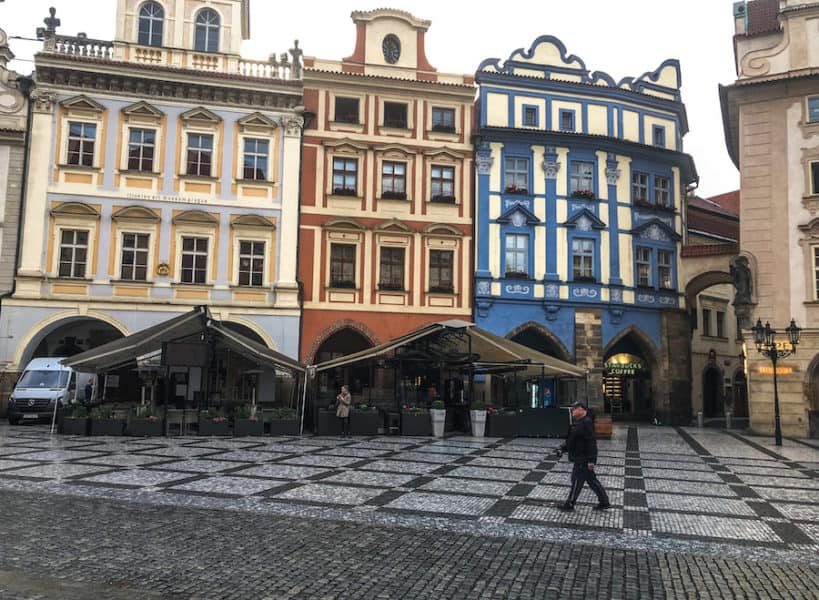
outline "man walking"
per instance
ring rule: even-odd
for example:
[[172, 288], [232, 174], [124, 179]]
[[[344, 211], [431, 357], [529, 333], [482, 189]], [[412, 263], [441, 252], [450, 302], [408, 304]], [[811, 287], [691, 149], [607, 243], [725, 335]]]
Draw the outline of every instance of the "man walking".
[[597, 447], [593, 422], [588, 413], [586, 405], [581, 402], [576, 402], [571, 406], [572, 424], [566, 440], [555, 452], [559, 458], [568, 450], [569, 460], [574, 465], [571, 477], [571, 486], [568, 499], [557, 508], [566, 511], [572, 511], [586, 481], [598, 497], [598, 503], [593, 509], [598, 510], [605, 510], [610, 508], [610, 502], [606, 492], [597, 478], [594, 470], [597, 459]]

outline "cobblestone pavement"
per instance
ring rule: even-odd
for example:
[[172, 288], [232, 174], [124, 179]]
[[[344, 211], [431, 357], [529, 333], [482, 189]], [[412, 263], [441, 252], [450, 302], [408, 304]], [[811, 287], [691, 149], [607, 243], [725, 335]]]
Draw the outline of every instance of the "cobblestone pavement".
[[614, 509], [593, 512], [594, 496], [586, 490], [576, 511], [567, 515], [556, 510], [554, 502], [566, 496], [570, 466], [549, 457], [556, 440], [447, 438], [88, 438], [48, 435], [47, 427], [0, 427], [0, 495], [3, 529], [0, 538], [0, 598], [320, 598], [819, 597], [819, 447], [789, 440], [779, 449], [770, 440], [714, 431], [644, 427], [616, 428], [612, 441], [600, 441], [599, 476], [609, 490]]

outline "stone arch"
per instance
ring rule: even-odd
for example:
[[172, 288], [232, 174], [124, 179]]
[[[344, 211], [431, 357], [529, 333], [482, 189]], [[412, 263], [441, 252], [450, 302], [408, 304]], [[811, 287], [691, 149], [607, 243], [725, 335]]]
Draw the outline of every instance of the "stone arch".
[[[272, 337], [261, 327], [256, 323], [248, 319], [232, 315], [228, 318], [220, 322], [225, 326], [245, 336], [254, 341], [264, 344], [270, 349], [277, 350], [276, 344]], [[253, 334], [251, 336], [247, 335], [247, 332], [242, 330], [246, 330]], [[231, 327], [235, 325], [238, 327]]]
[[603, 357], [607, 356], [616, 345], [621, 341], [630, 336], [634, 339], [640, 349], [643, 353], [644, 357], [650, 364], [653, 373], [658, 366], [658, 350], [650, 337], [646, 334], [638, 327], [634, 325], [630, 325], [614, 336], [606, 345], [603, 351]]
[[572, 362], [572, 356], [565, 344], [552, 332], [541, 324], [534, 321], [529, 321], [516, 327], [507, 333], [505, 338], [516, 341], [512, 339], [530, 329], [534, 330], [545, 338], [558, 350], [561, 355], [555, 357], [566, 362]]
[[710, 270], [699, 274], [690, 279], [685, 289], [685, 295], [686, 305], [691, 311], [696, 305], [696, 299], [699, 294], [708, 288], [715, 285], [728, 284], [733, 285], [733, 280], [729, 272], [713, 270]]
[[313, 341], [305, 354], [305, 364], [314, 364], [316, 353], [323, 343], [333, 335], [345, 329], [351, 329], [366, 339], [373, 347], [380, 343], [376, 334], [367, 326], [351, 319], [342, 319], [337, 321], [320, 332]]
[[819, 354], [814, 356], [805, 372], [805, 379], [803, 383], [804, 394], [807, 401], [809, 410], [814, 411], [819, 411]]
[[73, 321], [92, 320], [103, 322], [119, 332], [124, 337], [129, 335], [128, 328], [119, 321], [103, 313], [89, 310], [87, 314], [82, 314], [78, 311], [73, 311], [65, 311], [54, 314], [47, 318], [42, 320], [32, 327], [20, 341], [14, 356], [13, 362], [21, 369], [27, 364], [39, 345], [47, 336], [55, 331], [60, 327]]

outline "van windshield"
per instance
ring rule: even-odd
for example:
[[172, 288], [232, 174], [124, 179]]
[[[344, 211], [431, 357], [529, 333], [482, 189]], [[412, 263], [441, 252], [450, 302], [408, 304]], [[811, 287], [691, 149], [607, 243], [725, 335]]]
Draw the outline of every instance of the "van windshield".
[[61, 370], [29, 370], [24, 373], [17, 385], [23, 388], [65, 388], [69, 377], [69, 371]]

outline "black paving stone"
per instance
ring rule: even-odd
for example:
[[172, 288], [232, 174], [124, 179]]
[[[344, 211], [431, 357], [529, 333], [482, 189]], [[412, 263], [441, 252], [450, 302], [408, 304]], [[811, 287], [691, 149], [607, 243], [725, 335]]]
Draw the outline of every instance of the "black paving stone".
[[528, 472], [522, 481], [535, 483], [539, 482], [546, 476], [547, 472], [543, 471], [536, 470], [534, 471]]
[[396, 490], [389, 490], [365, 502], [366, 505], [375, 506], [384, 506], [404, 495], [405, 492]]
[[516, 509], [520, 506], [519, 502], [507, 499], [500, 499], [485, 512], [485, 516], [504, 517], [510, 517]]
[[765, 523], [788, 544], [813, 544], [814, 540], [804, 532], [795, 524], [787, 522], [775, 522], [769, 521]]
[[638, 530], [651, 530], [651, 525], [650, 514], [646, 511], [641, 511], [625, 510], [623, 513], [623, 527], [627, 529]]
[[745, 485], [728, 485], [740, 498], [752, 498], [756, 499], [761, 498], [759, 494], [749, 487]]
[[626, 490], [624, 493], [624, 505], [626, 506], [643, 507], [647, 508], [648, 507], [646, 494], [644, 493]]
[[638, 478], [626, 477], [624, 481], [625, 481], [625, 490], [645, 490], [645, 484], [643, 478]]
[[779, 518], [781, 519], [785, 517], [773, 506], [767, 502], [759, 501], [750, 501], [746, 503], [759, 517]]
[[534, 485], [518, 484], [511, 488], [507, 494], [509, 496], [519, 496], [523, 497], [528, 495], [534, 488]]

